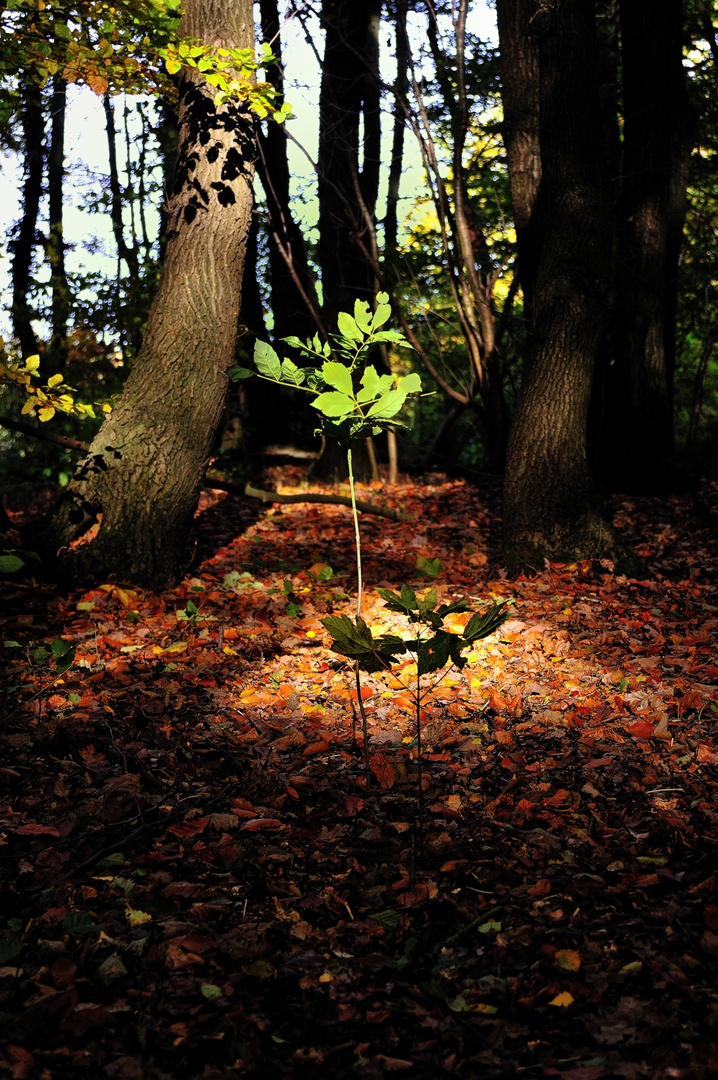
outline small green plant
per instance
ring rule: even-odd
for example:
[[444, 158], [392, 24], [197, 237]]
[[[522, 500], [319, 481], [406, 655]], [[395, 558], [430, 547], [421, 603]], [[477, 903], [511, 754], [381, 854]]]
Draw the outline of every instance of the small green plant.
[[25, 560], [29, 558], [39, 561], [39, 557], [35, 552], [23, 551], [22, 558], [16, 549], [8, 546], [9, 542], [8, 535], [0, 533], [0, 574], [6, 574], [15, 573], [22, 569], [26, 564]]
[[37, 645], [31, 642], [25, 648], [17, 641], [8, 639], [3, 642], [3, 648], [22, 650], [29, 664], [39, 667], [47, 667], [54, 661], [56, 674], [64, 674], [75, 662], [75, 647], [61, 638], [56, 638], [50, 643], [49, 648], [44, 645]]
[[[312, 406], [320, 413], [320, 434], [338, 439], [346, 448], [356, 545], [357, 595], [355, 620], [346, 615], [328, 616], [322, 623], [332, 636], [332, 650], [354, 660], [357, 700], [362, 722], [366, 783], [370, 780], [367, 719], [361, 691], [361, 672], [390, 671], [398, 658], [408, 651], [417, 657], [416, 711], [420, 818], [423, 810], [421, 762], [421, 677], [452, 665], [461, 668], [467, 663], [461, 652], [479, 638], [490, 635], [507, 617], [505, 600], [482, 614], [474, 613], [460, 636], [442, 628], [445, 618], [452, 613], [469, 611], [465, 599], [439, 605], [435, 589], [430, 589], [421, 599], [405, 584], [399, 594], [385, 589], [378, 590], [387, 607], [430, 632], [406, 641], [392, 634], [375, 638], [361, 615], [363, 585], [360, 535], [352, 466], [351, 440], [376, 435], [399, 422], [398, 415], [409, 396], [422, 393], [420, 376], [414, 372], [400, 378], [388, 373], [379, 374], [369, 358], [378, 345], [412, 347], [399, 331], [383, 328], [391, 315], [388, 294], [379, 292], [373, 313], [366, 301], [356, 300], [353, 315], [340, 311], [337, 318], [339, 333], [322, 343], [318, 335], [303, 342], [294, 336], [282, 340], [299, 351], [304, 364], [300, 367], [288, 358], [281, 359], [271, 346], [263, 342], [255, 343], [254, 360], [257, 371], [236, 367], [229, 374], [234, 380], [255, 376], [313, 396]], [[437, 577], [442, 567], [439, 559], [422, 559], [417, 567], [429, 577]]]
[[[333, 651], [353, 659], [357, 668], [367, 672], [390, 671], [399, 658], [409, 651], [417, 660], [416, 686], [410, 690], [414, 699], [416, 721], [419, 817], [423, 818], [423, 799], [421, 705], [426, 695], [435, 688], [436, 683], [422, 692], [421, 677], [443, 671], [445, 675], [452, 666], [461, 669], [468, 663], [462, 653], [477, 641], [492, 634], [508, 617], [507, 607], [511, 601], [496, 602], [485, 612], [474, 612], [460, 634], [444, 629], [445, 619], [451, 614], [469, 612], [469, 604], [464, 598], [439, 606], [436, 590], [432, 587], [421, 598], [407, 585], [403, 583], [400, 594], [384, 588], [376, 589], [389, 610], [403, 615], [410, 624], [421, 628], [415, 638], [403, 639], [394, 635], [385, 635], [375, 638], [367, 624], [359, 616], [354, 622], [346, 615], [328, 617], [321, 621], [331, 635]], [[366, 715], [358, 694], [363, 727], [365, 761], [368, 775], [369, 763]]]

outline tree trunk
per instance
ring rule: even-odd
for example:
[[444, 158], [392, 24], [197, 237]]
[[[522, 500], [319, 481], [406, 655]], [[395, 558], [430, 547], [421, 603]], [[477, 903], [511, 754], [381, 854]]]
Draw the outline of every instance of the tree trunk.
[[608, 485], [615, 490], [660, 491], [670, 489], [674, 482], [673, 389], [678, 272], [693, 129], [682, 59], [682, 0], [665, 0], [660, 4], [647, 0], [619, 0], [623, 86], [623, 177], [618, 217], [617, 297], [612, 364], [601, 372], [606, 423], [600, 435], [599, 468]]
[[[303, 339], [316, 333], [319, 307], [314, 280], [309, 268], [303, 235], [290, 210], [290, 174], [287, 156], [287, 135], [283, 126], [270, 123], [265, 132], [258, 132], [259, 148], [257, 171], [265, 193], [269, 234], [269, 253], [272, 306], [275, 322], [273, 336], [275, 341], [293, 335]], [[277, 0], [259, 0], [263, 40], [269, 43], [279, 63], [268, 69], [266, 78], [282, 91], [280, 23]]]
[[25, 174], [22, 193], [22, 214], [16, 235], [11, 243], [12, 257], [12, 312], [13, 328], [23, 359], [38, 353], [38, 344], [32, 324], [33, 313], [29, 300], [29, 294], [36, 241], [37, 223], [42, 192], [44, 160], [44, 122], [41, 91], [35, 83], [25, 76], [24, 85], [24, 102], [22, 121], [25, 163]]
[[[326, 35], [320, 94], [320, 122], [318, 168], [319, 229], [318, 255], [320, 264], [323, 299], [322, 317], [325, 326], [333, 331], [339, 311], [352, 311], [357, 297], [371, 303], [377, 290], [375, 213], [380, 165], [379, 28], [381, 0], [323, 0], [322, 21]], [[347, 478], [345, 452], [327, 440], [313, 472], [318, 478], [336, 481]], [[356, 480], [374, 479], [374, 468], [365, 442], [353, 443], [353, 468]], [[360, 147], [360, 132], [363, 124], [363, 138]]]
[[[356, 297], [371, 301], [376, 290], [374, 269], [367, 255], [373, 242], [374, 214], [378, 189], [380, 129], [378, 62], [378, 39], [380, 0], [323, 0], [322, 19], [326, 34], [320, 97], [320, 125], [318, 169], [319, 223], [319, 260], [321, 268], [325, 326], [334, 327], [339, 310], [352, 310]], [[360, 163], [360, 124], [362, 120], [364, 133]]]
[[67, 357], [67, 333], [71, 302], [69, 283], [66, 275], [63, 218], [64, 186], [64, 144], [67, 82], [59, 76], [54, 76], [50, 101], [51, 118], [48, 163], [49, 226], [47, 252], [50, 269], [51, 309], [51, 336], [48, 354], [48, 368], [52, 369], [51, 374], [64, 370]]
[[[64, 500], [41, 537], [43, 553], [59, 556], [61, 569], [157, 587], [173, 580], [181, 569], [186, 537], [225, 400], [228, 369], [233, 361], [244, 258], [252, 205], [254, 130], [251, 115], [236, 101], [214, 108], [214, 91], [196, 71], [184, 71], [180, 83], [180, 126], [177, 173], [168, 209], [168, 239], [160, 284], [150, 312], [145, 337], [117, 407], [103, 425], [68, 486]], [[179, 34], [212, 43], [248, 48], [253, 46], [252, 4], [247, 0], [187, 0]], [[99, 518], [100, 526], [96, 538], [70, 552], [67, 547]]]
[[533, 357], [525, 376], [509, 443], [504, 491], [504, 558], [510, 571], [542, 568], [545, 559], [616, 558], [620, 552], [610, 527], [602, 520], [598, 497], [589, 473], [586, 451], [586, 424], [594, 364], [605, 333], [609, 313], [611, 236], [602, 161], [594, 5], [586, 0], [558, 0], [537, 10], [534, 0], [526, 0], [539, 40], [539, 116], [540, 120], [542, 244], [533, 304]]
[[497, 20], [499, 33], [503, 112], [502, 134], [506, 152], [518, 252], [519, 274], [524, 300], [525, 318], [530, 325], [534, 290], [541, 246], [540, 222], [536, 204], [541, 178], [541, 157], [539, 139], [539, 41], [532, 19], [536, 7], [525, 0], [497, 0]]

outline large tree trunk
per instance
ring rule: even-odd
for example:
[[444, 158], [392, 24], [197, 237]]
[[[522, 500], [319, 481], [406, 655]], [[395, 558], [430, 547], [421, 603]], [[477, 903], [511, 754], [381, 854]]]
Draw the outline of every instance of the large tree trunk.
[[615, 490], [657, 491], [669, 489], [674, 481], [673, 394], [678, 266], [682, 237], [693, 127], [682, 60], [682, 0], [619, 0], [623, 88], [623, 178], [618, 210], [617, 298], [612, 365], [603, 367], [601, 382], [605, 427], [600, 431], [599, 468], [608, 485]]
[[[159, 288], [151, 309], [145, 337], [120, 401], [102, 427], [67, 488], [65, 498], [42, 536], [44, 554], [50, 551], [67, 570], [115, 578], [156, 587], [173, 580], [181, 568], [186, 537], [222, 411], [234, 352], [245, 249], [251, 214], [254, 141], [252, 117], [236, 101], [214, 108], [214, 91], [195, 71], [184, 72], [180, 85], [180, 130], [177, 174], [168, 210], [168, 241]], [[179, 34], [217, 45], [253, 47], [251, 0], [187, 0]], [[82, 534], [99, 518], [99, 534], [89, 543], [68, 552], [70, 542]]]
[[32, 324], [33, 313], [29, 300], [29, 294], [36, 241], [37, 225], [42, 188], [44, 164], [44, 121], [41, 91], [37, 85], [25, 75], [23, 91], [24, 97], [22, 121], [25, 162], [25, 174], [22, 192], [22, 214], [17, 232], [10, 245], [12, 252], [12, 309], [13, 331], [18, 340], [22, 358], [38, 353], [38, 343]]
[[526, 0], [539, 40], [539, 112], [542, 179], [539, 196], [543, 239], [533, 302], [533, 355], [525, 376], [509, 443], [504, 492], [504, 558], [510, 570], [542, 568], [545, 559], [615, 558], [618, 550], [612, 531], [602, 519], [598, 497], [589, 473], [586, 451], [586, 425], [593, 370], [609, 319], [611, 237], [602, 159], [594, 4], [583, 0], [557, 0], [550, 6]]
[[[319, 261], [321, 266], [325, 324], [333, 328], [339, 310], [351, 310], [357, 296], [371, 302], [375, 289], [375, 277], [370, 254], [373, 240], [374, 214], [378, 188], [380, 149], [380, 125], [378, 59], [380, 0], [323, 0], [322, 19], [326, 34], [320, 98], [319, 177]], [[359, 145], [361, 120], [363, 124], [363, 143]]]
[[[324, 326], [334, 331], [338, 311], [351, 311], [357, 297], [371, 303], [377, 290], [375, 216], [380, 160], [380, 131], [379, 32], [381, 0], [323, 0], [322, 22], [326, 35], [320, 94], [320, 122], [318, 168], [319, 227], [318, 254], [321, 272]], [[345, 452], [332, 440], [327, 440], [314, 471], [319, 478], [336, 481], [347, 479]], [[354, 472], [358, 479], [372, 479], [376, 473], [365, 441], [353, 444]]]

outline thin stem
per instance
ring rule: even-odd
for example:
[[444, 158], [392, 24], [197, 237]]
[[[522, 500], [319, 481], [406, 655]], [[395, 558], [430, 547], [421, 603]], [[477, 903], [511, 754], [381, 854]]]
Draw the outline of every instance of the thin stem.
[[[361, 616], [362, 592], [362, 573], [361, 546], [358, 514], [356, 502], [352, 464], [352, 453], [350, 445], [347, 449], [347, 461], [356, 544], [357, 580], [357, 596], [356, 615], [358, 620]], [[361, 692], [361, 682], [359, 658], [355, 662], [355, 678], [358, 704], [362, 722], [363, 741], [365, 768], [365, 781], [367, 790], [370, 782], [370, 769], [369, 746], [367, 717]]]
[[421, 728], [421, 693], [418, 657], [417, 659], [416, 702], [417, 755], [418, 775], [418, 798], [419, 820], [419, 828], [420, 844], [423, 839], [423, 782], [422, 759]]
[[347, 452], [348, 473], [349, 479], [355, 533], [356, 545], [357, 581], [357, 596], [356, 615], [358, 619], [361, 615], [362, 591], [363, 587], [360, 532], [354, 485], [354, 480], [352, 466], [352, 454], [351, 447], [348, 447]]

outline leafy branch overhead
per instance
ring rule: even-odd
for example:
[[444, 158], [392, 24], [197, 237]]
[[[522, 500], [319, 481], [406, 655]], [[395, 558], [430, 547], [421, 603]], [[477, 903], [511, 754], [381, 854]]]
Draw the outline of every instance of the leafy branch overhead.
[[338, 316], [339, 333], [331, 336], [331, 342], [321, 342], [318, 335], [304, 341], [294, 336], [283, 339], [287, 345], [297, 350], [304, 363], [301, 367], [289, 358], [281, 359], [269, 344], [260, 341], [255, 344], [254, 359], [257, 372], [241, 367], [234, 367], [229, 374], [235, 380], [258, 374], [263, 379], [315, 395], [311, 405], [320, 413], [322, 433], [339, 439], [351, 439], [376, 435], [389, 426], [398, 424], [397, 416], [405, 404], [408, 396], [421, 393], [421, 380], [417, 372], [398, 377], [388, 373], [379, 373], [374, 365], [366, 362], [377, 346], [411, 347], [402, 334], [392, 329], [381, 329], [391, 316], [387, 293], [378, 293], [376, 310], [372, 313], [368, 303], [359, 299], [354, 303], [354, 315], [341, 311]]

